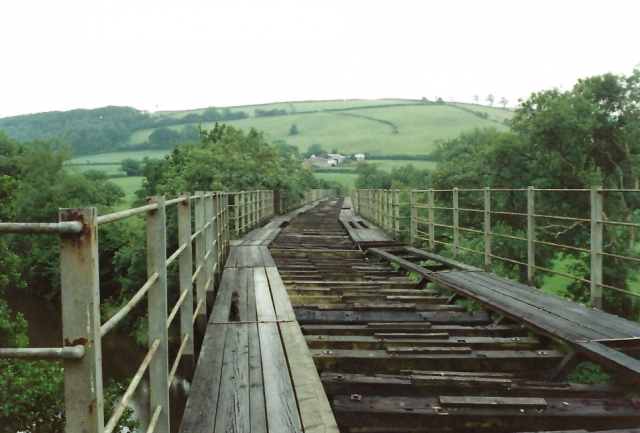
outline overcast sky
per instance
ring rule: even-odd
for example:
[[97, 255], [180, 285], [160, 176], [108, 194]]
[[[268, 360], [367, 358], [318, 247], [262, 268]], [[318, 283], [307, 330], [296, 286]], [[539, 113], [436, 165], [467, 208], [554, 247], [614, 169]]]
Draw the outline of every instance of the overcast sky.
[[68, 1], [0, 0], [0, 117], [37, 112], [118, 105], [154, 111], [286, 101], [363, 98], [435, 98], [471, 102], [475, 94], [508, 98], [510, 107], [534, 91], [557, 87], [570, 88], [578, 78], [609, 72], [629, 74], [640, 61], [640, 1], [404, 1], [194, 1]]

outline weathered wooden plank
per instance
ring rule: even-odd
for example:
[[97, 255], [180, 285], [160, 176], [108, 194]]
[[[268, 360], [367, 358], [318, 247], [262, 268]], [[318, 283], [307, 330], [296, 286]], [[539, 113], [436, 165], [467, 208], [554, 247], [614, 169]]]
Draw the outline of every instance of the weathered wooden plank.
[[422, 321], [435, 324], [480, 325], [486, 325], [490, 323], [489, 317], [486, 312], [460, 312], [438, 311], [327, 311], [296, 309], [295, 312], [297, 320], [302, 324], [363, 324], [379, 322], [418, 322]]
[[[258, 326], [261, 351], [262, 355], [262, 364], [267, 414], [268, 430], [280, 432], [302, 432], [302, 426], [288, 367], [277, 323], [260, 323]], [[253, 268], [258, 320], [275, 320], [276, 316], [271, 296], [267, 275], [264, 268]]]
[[303, 333], [307, 335], [373, 335], [380, 332], [401, 332], [408, 333], [445, 332], [452, 336], [481, 336], [512, 337], [516, 335], [516, 328], [508, 325], [492, 326], [471, 326], [449, 325], [438, 325], [430, 326], [430, 324], [420, 327], [412, 327], [412, 323], [407, 323], [408, 327], [401, 323], [381, 323], [375, 327], [371, 327], [371, 324], [367, 325], [306, 325], [302, 326]]
[[259, 247], [262, 258], [262, 262], [263, 262], [265, 267], [274, 267], [276, 266], [274, 261], [272, 257], [269, 252], [268, 248], [265, 246], [261, 246]]
[[[180, 428], [180, 433], [210, 433], [214, 426], [219, 398], [220, 383], [223, 359], [228, 325], [208, 325], [201, 348], [190, 394], [186, 404]], [[229, 267], [223, 274], [218, 294], [211, 317], [213, 322], [224, 322], [228, 321], [232, 298], [232, 290], [238, 283], [240, 271]]]
[[[264, 398], [264, 391], [260, 343], [257, 324], [248, 324], [249, 352], [249, 384], [250, 406], [250, 425], [252, 433], [267, 433], [267, 421], [266, 406]], [[253, 272], [247, 272], [247, 284], [248, 294], [247, 321], [256, 321], [257, 319], [255, 288]]]
[[323, 371], [337, 371], [357, 373], [362, 372], [398, 372], [402, 370], [413, 370], [420, 369], [427, 365], [431, 368], [441, 370], [464, 371], [504, 372], [521, 371], [544, 370], [551, 368], [563, 358], [563, 352], [553, 350], [547, 351], [475, 351], [465, 354], [429, 354], [423, 353], [396, 355], [383, 350], [333, 350], [311, 349], [317, 368]]
[[[343, 336], [321, 335], [309, 335], [305, 337], [309, 348], [317, 349], [358, 350], [383, 350], [396, 347], [470, 347], [476, 350], [531, 350], [540, 348], [540, 342], [534, 337], [525, 337], [514, 339], [510, 338], [488, 337], [467, 337], [463, 338], [457, 337], [450, 338], [448, 334], [438, 333], [416, 334], [404, 333], [402, 334], [376, 334], [372, 336]], [[391, 335], [391, 337], [384, 337], [380, 335]]]
[[543, 409], [547, 409], [547, 402], [544, 398], [522, 397], [485, 397], [463, 396], [440, 396], [440, 402], [443, 406], [450, 407], [479, 407], [515, 407], [523, 409], [526, 408]]
[[[614, 385], [566, 384], [530, 381], [507, 373], [426, 371], [415, 370], [408, 374], [395, 375], [391, 374], [376, 374], [372, 375], [328, 372], [323, 372], [321, 378], [328, 396], [356, 394], [378, 396], [429, 396], [452, 395], [489, 396], [564, 398], [582, 398], [611, 399], [623, 397], [625, 392], [622, 388]], [[508, 382], [495, 382], [484, 379], [503, 380]], [[423, 378], [434, 378], [427, 381]]]
[[[248, 324], [227, 326], [227, 332], [222, 369], [218, 407], [216, 417], [215, 431], [250, 432], [249, 369], [249, 355]], [[232, 310], [237, 311], [237, 321], [248, 321], [247, 306], [247, 280], [250, 269], [244, 268], [240, 270], [237, 286], [232, 291]]]
[[542, 412], [537, 408], [520, 408], [516, 407], [496, 408], [442, 408], [437, 397], [386, 397], [364, 396], [359, 400], [353, 400], [348, 396], [337, 395], [334, 399], [334, 409], [340, 425], [348, 428], [357, 427], [393, 427], [394, 432], [401, 428], [412, 428], [416, 431], [424, 431], [425, 424], [434, 431], [477, 432], [481, 430], [507, 432], [553, 430], [586, 429], [590, 431], [614, 428], [634, 428], [640, 424], [640, 411], [623, 402], [616, 402], [604, 400], [554, 399], [547, 399], [547, 408]]

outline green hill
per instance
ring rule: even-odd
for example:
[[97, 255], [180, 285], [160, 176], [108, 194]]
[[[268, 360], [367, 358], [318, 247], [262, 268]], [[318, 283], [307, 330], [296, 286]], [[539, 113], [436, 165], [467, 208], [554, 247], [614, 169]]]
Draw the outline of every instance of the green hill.
[[[197, 126], [200, 121], [204, 128], [212, 128], [216, 121], [247, 131], [252, 127], [262, 132], [268, 141], [284, 140], [305, 152], [315, 142], [328, 151], [335, 149], [344, 154], [364, 153], [370, 156], [399, 155], [430, 155], [437, 140], [454, 138], [462, 132], [476, 128], [493, 127], [502, 130], [508, 129], [508, 121], [514, 113], [510, 110], [460, 103], [438, 103], [401, 99], [381, 99], [377, 100], [347, 100], [284, 102], [258, 105], [148, 113], [126, 107], [107, 107], [99, 109], [33, 114], [0, 119], [0, 129], [23, 142], [35, 139], [58, 138], [71, 145], [77, 156], [71, 164], [95, 164], [78, 167], [84, 169], [104, 170], [111, 174], [119, 173], [119, 167], [112, 165], [94, 165], [101, 163], [115, 163], [125, 159], [160, 158], [170, 150], [172, 143], [149, 143], [149, 138], [154, 131], [164, 127], [179, 133], [187, 127]], [[342, 179], [348, 184], [353, 183], [354, 173], [319, 173], [322, 178], [334, 180]], [[407, 164], [411, 161], [393, 160], [378, 166], [387, 170]], [[299, 134], [290, 136], [289, 132], [294, 123], [298, 127]], [[174, 133], [174, 141], [186, 136], [186, 130], [182, 135]]]

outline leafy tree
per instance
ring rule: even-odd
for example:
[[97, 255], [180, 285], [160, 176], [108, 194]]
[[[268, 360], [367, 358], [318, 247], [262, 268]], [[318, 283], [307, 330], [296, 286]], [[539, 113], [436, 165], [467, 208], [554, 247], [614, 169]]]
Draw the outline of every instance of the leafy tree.
[[500, 104], [503, 105], [503, 109], [506, 109], [506, 105], [508, 104], [508, 100], [504, 97], [502, 97], [500, 101]]
[[194, 142], [199, 140], [199, 131], [197, 127], [192, 125], [186, 125], [180, 133], [180, 141], [187, 142]]
[[169, 148], [180, 139], [180, 133], [166, 127], [162, 127], [154, 130], [152, 134], [148, 138], [149, 145], [154, 148]]
[[308, 149], [305, 153], [304, 155], [307, 159], [313, 155], [317, 155], [316, 156], [327, 153], [322, 147], [322, 145], [318, 143], [313, 143]]
[[297, 125], [298, 124], [293, 124], [290, 129], [289, 131], [289, 135], [298, 135], [299, 131]]
[[141, 162], [130, 158], [128, 158], [121, 161], [121, 170], [125, 172], [127, 176], [139, 176], [141, 168]]
[[487, 102], [489, 102], [490, 106], [493, 106], [494, 102], [494, 96], [491, 94], [489, 94], [486, 99]]

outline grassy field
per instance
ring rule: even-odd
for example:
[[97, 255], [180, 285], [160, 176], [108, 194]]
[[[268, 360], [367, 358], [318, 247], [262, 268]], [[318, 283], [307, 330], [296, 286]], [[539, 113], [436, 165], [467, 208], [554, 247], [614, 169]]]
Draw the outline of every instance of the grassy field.
[[125, 194], [124, 203], [118, 206], [116, 210], [121, 210], [126, 209], [131, 207], [135, 198], [135, 192], [140, 188], [142, 183], [143, 177], [126, 177], [122, 178], [118, 178], [112, 179], [110, 181], [119, 186], [124, 190]]
[[[252, 117], [224, 122], [229, 125], [248, 131], [251, 127], [263, 132], [268, 141], [285, 140], [290, 144], [297, 145], [302, 153], [314, 143], [321, 143], [328, 151], [337, 148], [340, 153], [409, 154], [431, 154], [435, 140], [454, 138], [464, 131], [485, 127], [494, 127], [504, 131], [508, 129], [500, 122], [513, 115], [513, 111], [470, 104], [430, 105], [402, 106], [419, 101], [395, 100], [353, 100], [349, 101], [325, 101], [269, 104], [262, 106], [235, 107], [231, 110], [244, 110]], [[134, 132], [125, 146], [144, 143], [155, 129], [142, 129]], [[271, 117], [253, 117], [255, 108], [268, 109], [284, 109], [293, 114]], [[157, 113], [178, 118], [184, 117], [190, 111]], [[488, 112], [489, 120], [481, 118], [465, 110]], [[291, 136], [288, 131], [294, 123], [298, 126], [299, 134]], [[181, 131], [185, 124], [170, 126], [172, 130]], [[298, 114], [302, 111], [310, 111], [321, 110], [317, 113]], [[215, 123], [204, 123], [203, 127], [212, 128]], [[341, 109], [345, 111], [322, 111]], [[203, 110], [193, 110], [198, 113]]]
[[315, 173], [315, 176], [320, 179], [330, 182], [338, 182], [344, 185], [347, 189], [347, 191], [353, 188], [356, 180], [358, 176], [356, 174], [335, 172], [337, 173]]
[[[74, 164], [93, 163], [107, 163], [120, 162], [125, 159], [141, 160], [145, 157], [152, 159], [160, 159], [170, 152], [169, 150], [147, 150], [143, 151], [134, 151], [130, 152], [124, 151], [82, 156], [71, 160], [68, 162]], [[85, 166], [82, 169], [89, 169], [93, 166]], [[112, 167], [118, 167], [117, 165]]]
[[125, 173], [121, 169], [121, 165], [82, 165], [80, 166], [72, 166], [66, 167], [70, 170], [74, 170], [85, 171], [91, 170], [102, 171], [109, 175], [122, 175]]

